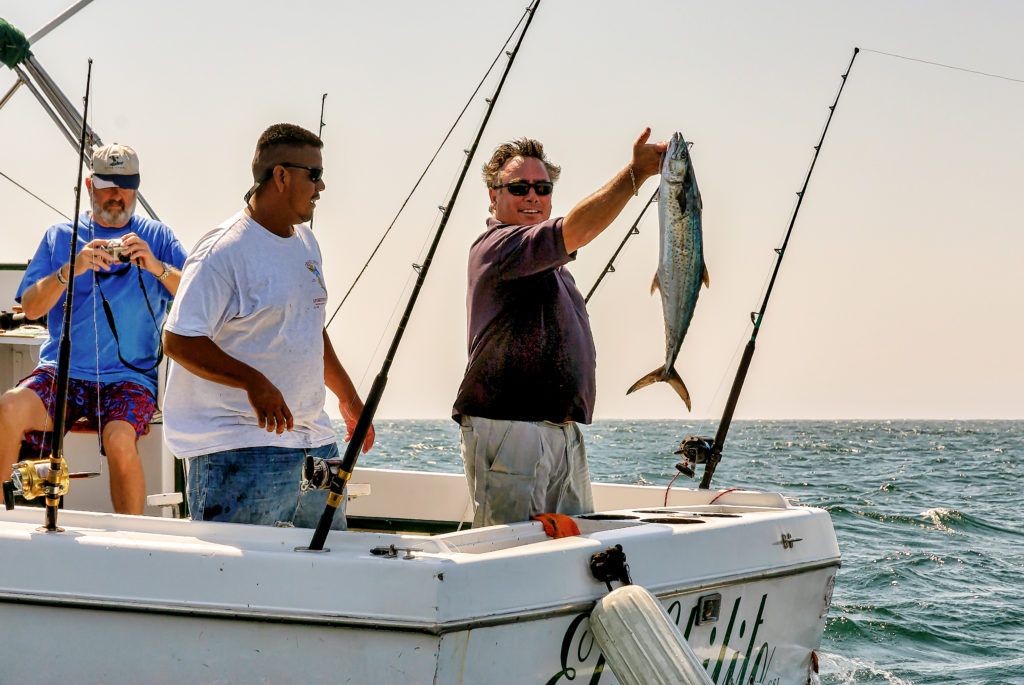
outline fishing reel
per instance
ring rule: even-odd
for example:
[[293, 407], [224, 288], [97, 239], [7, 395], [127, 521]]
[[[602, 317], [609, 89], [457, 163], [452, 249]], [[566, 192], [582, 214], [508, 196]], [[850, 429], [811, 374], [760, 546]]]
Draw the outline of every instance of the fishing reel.
[[306, 456], [303, 467], [302, 479], [300, 484], [302, 493], [312, 490], [328, 489], [333, 476], [337, 474], [341, 461], [340, 459], [325, 459], [318, 457]]
[[50, 459], [28, 460], [19, 462], [12, 465], [12, 474], [11, 479], [3, 482], [3, 491], [6, 510], [12, 510], [14, 506], [14, 496], [19, 495], [26, 500], [31, 500], [41, 496], [50, 496], [53, 500], [68, 492], [72, 475], [69, 473], [66, 461], [62, 457], [55, 486], [50, 484], [47, 480], [50, 470]]
[[710, 462], [713, 458], [713, 450], [714, 438], [706, 436], [692, 436], [685, 438], [680, 444], [680, 448], [673, 453], [683, 456], [684, 461], [676, 464], [677, 471], [692, 479], [695, 474], [694, 469], [696, 465]]
[[4, 503], [7, 510], [14, 509], [14, 496], [18, 495], [27, 500], [48, 496], [52, 499], [60, 498], [70, 490], [70, 480], [99, 477], [99, 472], [69, 472], [67, 463], [61, 456], [56, 485], [50, 485], [47, 480], [50, 469], [50, 459], [24, 460], [13, 464], [11, 479], [3, 482]]

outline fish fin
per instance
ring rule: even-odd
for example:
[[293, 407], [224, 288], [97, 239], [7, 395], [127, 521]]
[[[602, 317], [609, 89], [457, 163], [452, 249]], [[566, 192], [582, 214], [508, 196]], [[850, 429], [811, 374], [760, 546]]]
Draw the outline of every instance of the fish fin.
[[704, 264], [702, 274], [702, 281], [705, 287], [710, 287], [710, 280], [708, 271], [706, 266]]
[[667, 378], [663, 378], [665, 367], [662, 366], [646, 375], [633, 384], [627, 391], [627, 394], [661, 381], [667, 382], [679, 395], [686, 405], [688, 410], [691, 410], [691, 401], [687, 388], [678, 373], [672, 368]]
[[657, 272], [656, 272], [652, 281], [650, 293], [652, 296], [655, 292], [660, 290], [660, 283]]
[[684, 402], [689, 412], [692, 411], [690, 396], [686, 387], [683, 381], [674, 368], [671, 368], [669, 377], [665, 381], [674, 389]]
[[643, 377], [636, 382], [628, 389], [626, 394], [628, 394], [659, 381], [663, 380], [662, 375], [665, 366], [662, 366]]

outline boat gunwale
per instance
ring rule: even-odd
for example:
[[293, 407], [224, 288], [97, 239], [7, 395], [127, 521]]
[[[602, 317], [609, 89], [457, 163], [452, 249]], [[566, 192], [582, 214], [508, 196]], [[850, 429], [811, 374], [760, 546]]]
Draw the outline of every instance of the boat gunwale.
[[[0, 604], [23, 604], [130, 613], [146, 613], [227, 620], [313, 625], [343, 628], [371, 628], [375, 630], [422, 633], [439, 636], [451, 633], [501, 625], [533, 621], [590, 611], [601, 595], [589, 600], [506, 612], [477, 617], [438, 622], [388, 619], [369, 617], [318, 614], [305, 612], [291, 614], [247, 607], [216, 607], [195, 605], [143, 602], [82, 597], [72, 598], [39, 594], [0, 588]], [[661, 601], [685, 595], [797, 575], [833, 567], [838, 570], [841, 565], [840, 555], [802, 561], [788, 566], [709, 579], [703, 578], [679, 588], [667, 583], [646, 588]]]

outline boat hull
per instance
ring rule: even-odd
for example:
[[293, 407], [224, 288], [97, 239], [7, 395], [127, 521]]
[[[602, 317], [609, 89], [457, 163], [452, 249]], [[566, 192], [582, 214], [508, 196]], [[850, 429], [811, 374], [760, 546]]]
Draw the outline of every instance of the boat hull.
[[[548, 539], [538, 521], [427, 536], [366, 531], [331, 531], [324, 552], [296, 551], [309, 542], [309, 530], [61, 511], [61, 533], [40, 532], [41, 511], [21, 508], [0, 515], [0, 553], [7, 562], [0, 586], [0, 606], [9, 625], [5, 674], [15, 682], [37, 682], [39, 678], [77, 682], [209, 682], [524, 683], [617, 683], [594, 643], [587, 619], [595, 601], [609, 590], [588, 571], [591, 555], [620, 544], [633, 581], [654, 592], [716, 682], [807, 683], [840, 560], [830, 519], [824, 511], [793, 506], [775, 494], [735, 492], [724, 494], [693, 490], [675, 490], [669, 507], [650, 507], [648, 487], [614, 491], [614, 497], [638, 500], [638, 506], [578, 520], [582, 535], [556, 540]], [[413, 487], [419, 474], [408, 473], [406, 486]]]

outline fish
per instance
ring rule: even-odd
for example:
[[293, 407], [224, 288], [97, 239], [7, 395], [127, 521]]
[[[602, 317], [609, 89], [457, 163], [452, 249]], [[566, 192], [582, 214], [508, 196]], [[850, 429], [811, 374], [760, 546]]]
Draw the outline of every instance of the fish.
[[659, 191], [660, 254], [658, 267], [651, 286], [651, 294], [658, 290], [661, 296], [666, 340], [666, 353], [664, 365], [645, 375], [630, 387], [627, 394], [657, 382], [667, 382], [679, 395], [691, 411], [691, 400], [685, 384], [675, 369], [674, 364], [691, 321], [702, 284], [709, 287], [710, 281], [703, 257], [702, 203], [689, 152], [689, 145], [680, 133], [676, 132], [672, 136], [663, 158]]

